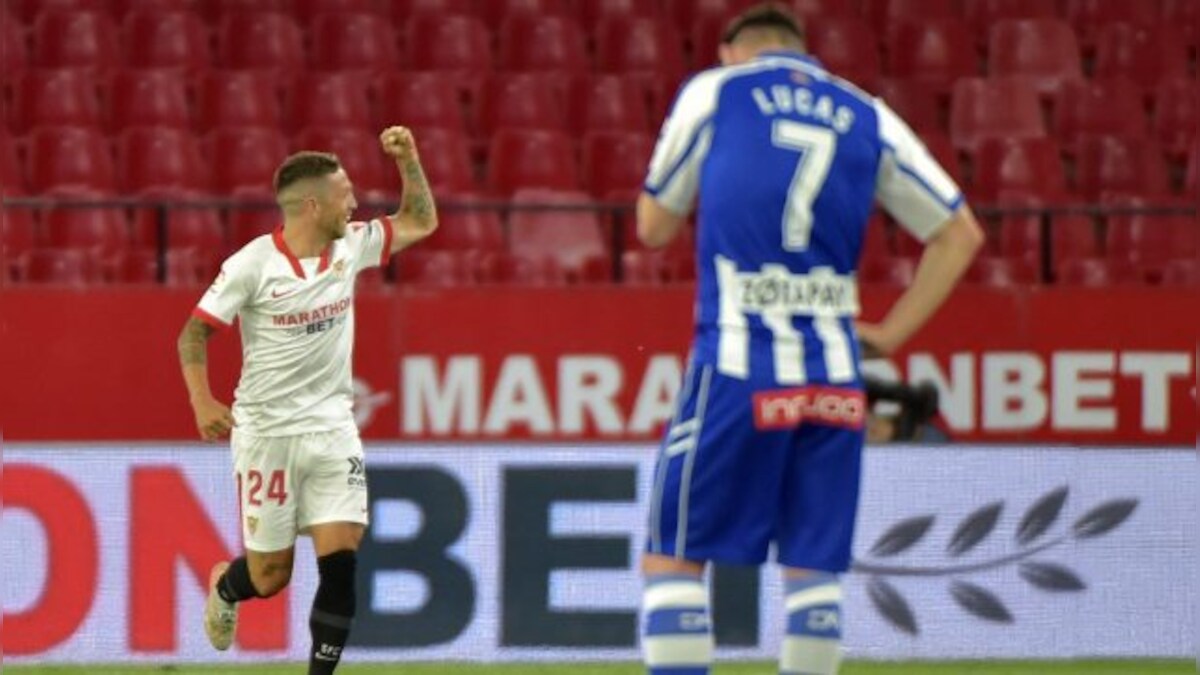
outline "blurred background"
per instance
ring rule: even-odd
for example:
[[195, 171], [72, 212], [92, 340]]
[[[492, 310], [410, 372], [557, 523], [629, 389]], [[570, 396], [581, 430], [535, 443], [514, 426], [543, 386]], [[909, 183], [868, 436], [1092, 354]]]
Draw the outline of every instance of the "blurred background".
[[[632, 210], [659, 127], [682, 80], [714, 63], [721, 31], [744, 0], [0, 0], [0, 305], [4, 318], [0, 415], [5, 445], [4, 650], [19, 662], [197, 661], [211, 657], [188, 626], [207, 565], [240, 545], [226, 449], [198, 446], [174, 351], [175, 334], [227, 255], [280, 223], [270, 189], [273, 170], [288, 153], [306, 148], [337, 152], [355, 183], [363, 219], [394, 210], [401, 183], [378, 147], [377, 133], [393, 123], [411, 126], [441, 210], [441, 227], [431, 239], [361, 277], [357, 305], [356, 420], [372, 446], [374, 523], [362, 592], [372, 613], [357, 638], [365, 659], [635, 659], [636, 557], [653, 446], [670, 413], [688, 343], [695, 263], [690, 232], [662, 251], [639, 246]], [[847, 580], [852, 658], [1184, 657], [1195, 653], [1196, 578], [1195, 367], [1200, 304], [1200, 83], [1197, 79], [1200, 9], [1198, 0], [793, 0], [811, 51], [832, 71], [892, 105], [963, 187], [990, 238], [953, 300], [903, 353], [867, 364], [876, 384], [857, 567]], [[878, 319], [913, 277], [921, 247], [881, 212], [872, 216], [859, 274], [866, 319]], [[770, 657], [778, 636], [773, 578], [730, 570], [725, 612], [755, 620], [720, 635], [736, 657]], [[247, 660], [302, 658], [309, 587], [302, 585], [238, 641]], [[241, 360], [233, 333], [212, 341], [213, 390], [229, 399]], [[1122, 582], [1151, 568], [1157, 581], [1138, 590]], [[1122, 621], [1140, 608], [1153, 618], [1133, 630]], [[542, 586], [520, 584], [525, 567], [541, 569]], [[1075, 626], [1047, 639], [1045, 625]]]

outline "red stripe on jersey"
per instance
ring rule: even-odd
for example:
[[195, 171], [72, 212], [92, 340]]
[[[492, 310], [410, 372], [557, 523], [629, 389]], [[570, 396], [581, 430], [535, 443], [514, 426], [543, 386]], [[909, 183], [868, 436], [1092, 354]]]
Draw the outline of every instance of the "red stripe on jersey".
[[295, 274], [301, 279], [305, 279], [306, 276], [298, 258], [291, 252], [283, 238], [283, 226], [279, 225], [272, 233], [272, 239], [276, 247], [288, 260]]
[[380, 263], [380, 267], [386, 267], [392, 252], [391, 250], [393, 238], [393, 226], [389, 217], [385, 215], [380, 218], [384, 231], [384, 240]]
[[328, 269], [329, 266], [333, 245], [331, 241], [321, 254], [317, 271], [318, 275]]
[[232, 325], [196, 306], [192, 311], [191, 315], [218, 330], [227, 328]]

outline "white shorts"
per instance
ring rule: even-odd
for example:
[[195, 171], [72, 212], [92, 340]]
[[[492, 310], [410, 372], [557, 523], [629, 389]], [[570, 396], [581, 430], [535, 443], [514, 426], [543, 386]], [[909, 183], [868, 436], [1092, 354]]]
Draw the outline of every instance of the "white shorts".
[[298, 535], [306, 533], [311, 526], [331, 522], [347, 522], [368, 524], [368, 496], [362, 443], [355, 429], [280, 437], [260, 437], [238, 432], [236, 427], [230, 437], [240, 503], [244, 543], [247, 549], [262, 552], [278, 551], [292, 547]]

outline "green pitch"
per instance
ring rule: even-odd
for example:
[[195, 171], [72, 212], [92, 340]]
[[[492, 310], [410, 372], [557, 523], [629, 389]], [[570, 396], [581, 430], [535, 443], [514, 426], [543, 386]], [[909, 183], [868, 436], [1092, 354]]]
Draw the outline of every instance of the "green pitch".
[[[1181, 675], [1196, 672], [1195, 663], [1188, 661], [1111, 661], [1029, 662], [1009, 661], [1005, 662], [875, 663], [850, 663], [843, 666], [840, 675]], [[339, 669], [339, 675], [643, 675], [645, 671], [638, 664], [537, 664], [484, 665], [483, 664], [404, 664], [361, 666], [346, 665]], [[227, 666], [92, 666], [66, 667], [34, 666], [8, 667], [3, 670], [12, 675], [146, 675], [153, 673], [169, 673], [173, 675], [297, 675], [305, 670], [301, 664], [287, 665]], [[712, 675], [770, 675], [777, 672], [773, 663], [717, 664]]]

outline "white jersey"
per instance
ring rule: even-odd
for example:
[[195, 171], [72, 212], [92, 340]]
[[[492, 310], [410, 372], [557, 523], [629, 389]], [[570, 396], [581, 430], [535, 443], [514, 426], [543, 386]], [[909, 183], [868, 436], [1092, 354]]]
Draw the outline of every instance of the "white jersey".
[[354, 335], [353, 299], [356, 275], [362, 270], [386, 263], [391, 251], [392, 224], [385, 218], [348, 224], [345, 237], [331, 243], [319, 258], [297, 259], [285, 245], [281, 228], [255, 239], [225, 261], [219, 275], [195, 308], [192, 315], [216, 327], [227, 327], [238, 317], [243, 347], [243, 365], [232, 412], [240, 432], [260, 436], [287, 436], [354, 428], [351, 366]]

